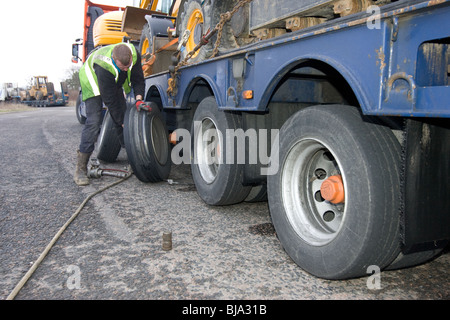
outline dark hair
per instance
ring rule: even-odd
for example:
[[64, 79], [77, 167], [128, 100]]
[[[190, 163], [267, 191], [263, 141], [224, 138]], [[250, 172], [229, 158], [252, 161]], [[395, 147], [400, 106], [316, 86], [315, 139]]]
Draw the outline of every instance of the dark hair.
[[127, 45], [123, 44], [118, 44], [120, 45], [115, 46], [113, 50], [112, 55], [113, 59], [116, 60], [120, 61], [125, 66], [129, 64], [132, 57], [132, 53], [130, 49]]

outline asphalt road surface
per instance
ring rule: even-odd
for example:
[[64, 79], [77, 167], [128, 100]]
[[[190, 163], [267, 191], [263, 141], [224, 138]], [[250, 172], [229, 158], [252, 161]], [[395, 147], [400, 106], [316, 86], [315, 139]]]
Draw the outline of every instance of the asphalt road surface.
[[[392, 299], [409, 300], [450, 298], [450, 254], [447, 250], [436, 259], [423, 265], [403, 270], [382, 272], [375, 281], [371, 276], [343, 281], [329, 281], [316, 278], [303, 271], [284, 252], [271, 226], [267, 203], [245, 203], [223, 207], [211, 207], [202, 202], [193, 186], [189, 166], [173, 167], [170, 178], [174, 183], [163, 182], [154, 184], [141, 183], [135, 176], [93, 197], [59, 239], [28, 281], [16, 296], [16, 300], [59, 299], [88, 300], [95, 299], [142, 300], [235, 300]], [[114, 177], [104, 177], [92, 181], [91, 186], [79, 187], [73, 183], [72, 177], [82, 125], [77, 122], [74, 107], [38, 108], [32, 111], [0, 114], [0, 149], [1, 159], [0, 182], [0, 246], [1, 250], [0, 273], [0, 298], [5, 300], [64, 223], [69, 219], [88, 195], [118, 180]], [[166, 231], [172, 232], [172, 251], [162, 251], [162, 234]], [[116, 163], [102, 167], [122, 169], [127, 165], [126, 152], [122, 150]]]

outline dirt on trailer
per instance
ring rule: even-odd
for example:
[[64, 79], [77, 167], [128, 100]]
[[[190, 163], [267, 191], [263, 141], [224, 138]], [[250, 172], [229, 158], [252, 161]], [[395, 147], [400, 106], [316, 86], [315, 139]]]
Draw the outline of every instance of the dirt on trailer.
[[0, 105], [0, 113], [16, 112], [20, 112], [27, 111], [37, 110], [36, 108], [28, 106], [29, 105], [19, 103], [1, 102]]

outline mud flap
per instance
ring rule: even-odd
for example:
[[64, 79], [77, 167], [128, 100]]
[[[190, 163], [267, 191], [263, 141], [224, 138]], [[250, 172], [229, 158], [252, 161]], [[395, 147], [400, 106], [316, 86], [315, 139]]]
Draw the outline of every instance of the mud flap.
[[404, 213], [402, 217], [403, 253], [410, 253], [427, 250], [432, 250], [442, 248], [447, 244], [450, 237], [450, 142], [450, 121], [445, 119], [425, 119], [417, 120], [408, 118], [406, 126], [406, 144], [404, 152], [404, 182], [403, 186], [404, 208]]

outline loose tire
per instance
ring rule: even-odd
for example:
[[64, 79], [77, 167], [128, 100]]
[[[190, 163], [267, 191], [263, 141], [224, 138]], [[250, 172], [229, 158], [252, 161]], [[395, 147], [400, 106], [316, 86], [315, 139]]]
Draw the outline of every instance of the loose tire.
[[77, 98], [76, 105], [76, 115], [78, 120], [80, 124], [85, 124], [86, 120], [86, 118], [83, 114], [83, 110], [85, 110], [85, 103], [82, 99], [82, 93], [80, 92]]
[[[293, 115], [280, 129], [279, 166], [278, 173], [268, 177], [268, 194], [270, 211], [277, 234], [285, 250], [298, 265], [311, 274], [325, 279], [343, 279], [367, 275], [367, 267], [374, 264], [382, 270], [391, 263], [400, 252], [399, 229], [399, 178], [400, 146], [389, 128], [371, 122], [369, 118], [362, 116], [357, 108], [346, 106], [318, 106], [302, 110]], [[342, 185], [345, 195], [344, 200], [336, 204], [324, 200], [320, 189], [323, 183], [334, 175], [342, 176]]]
[[[193, 161], [191, 165], [192, 176], [199, 196], [208, 204], [213, 205], [227, 205], [242, 202], [249, 194], [251, 187], [242, 185], [242, 181], [243, 165], [237, 163], [236, 158], [237, 154], [237, 150], [228, 150], [226, 140], [226, 130], [240, 128], [240, 117], [234, 113], [219, 111], [214, 97], [206, 97], [199, 105], [195, 113], [191, 132], [192, 140], [192, 149]], [[233, 154], [233, 159], [232, 163], [227, 163], [226, 154]]]
[[136, 177], [141, 181], [146, 182], [158, 182], [167, 179], [170, 173], [171, 165], [169, 137], [167, 127], [157, 104], [150, 102], [151, 111], [137, 111], [134, 106], [130, 106], [125, 114], [124, 129], [124, 134], [125, 146], [130, 164]]
[[116, 160], [121, 148], [120, 140], [115, 127], [115, 124], [109, 112], [110, 111], [106, 111], [103, 121], [98, 139], [97, 148], [97, 158], [100, 160], [111, 163], [116, 161]]

